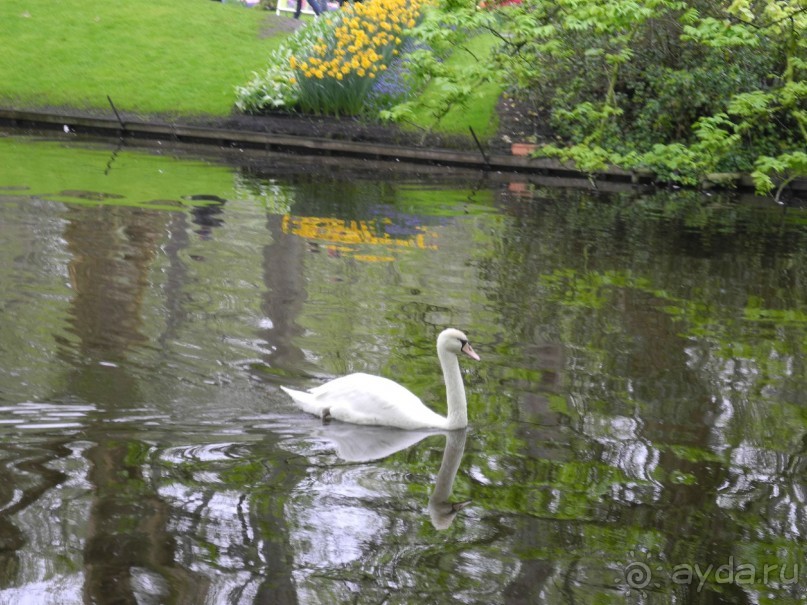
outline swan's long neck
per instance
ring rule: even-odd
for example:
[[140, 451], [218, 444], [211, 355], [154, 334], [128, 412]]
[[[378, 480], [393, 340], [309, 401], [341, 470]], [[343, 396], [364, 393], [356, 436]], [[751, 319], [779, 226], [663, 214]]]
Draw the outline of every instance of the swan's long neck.
[[452, 353], [438, 349], [438, 356], [442, 369], [446, 388], [447, 406], [447, 419], [446, 430], [452, 430], [466, 427], [468, 423], [467, 416], [467, 405], [463, 381], [457, 356]]

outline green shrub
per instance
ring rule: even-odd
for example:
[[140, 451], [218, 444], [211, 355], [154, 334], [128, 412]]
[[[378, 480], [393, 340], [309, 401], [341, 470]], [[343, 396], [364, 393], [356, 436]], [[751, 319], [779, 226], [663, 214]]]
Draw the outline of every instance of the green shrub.
[[807, 14], [803, 2], [772, 0], [524, 0], [519, 4], [484, 11], [466, 0], [446, 0], [416, 32], [434, 49], [455, 47], [482, 31], [491, 32], [501, 43], [491, 62], [480, 61], [472, 75], [466, 70], [452, 72], [445, 63], [423, 61], [417, 66], [424, 76], [455, 83], [445, 87], [447, 101], [462, 87], [469, 91], [486, 79], [497, 80], [533, 104], [533, 112], [544, 117], [556, 137], [541, 146], [538, 153], [576, 162], [582, 169], [596, 171], [610, 164], [630, 169], [651, 169], [664, 179], [694, 184], [711, 172], [754, 172], [759, 191], [768, 191], [796, 176], [805, 175], [801, 155], [807, 144]]

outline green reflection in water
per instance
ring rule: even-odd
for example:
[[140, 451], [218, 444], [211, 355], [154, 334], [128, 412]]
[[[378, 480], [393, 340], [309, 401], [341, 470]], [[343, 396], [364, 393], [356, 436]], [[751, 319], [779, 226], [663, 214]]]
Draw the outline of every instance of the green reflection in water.
[[[544, 199], [529, 210], [483, 263], [486, 278], [495, 283], [489, 297], [502, 302], [504, 318], [516, 340], [537, 341], [536, 353], [559, 346], [541, 396], [527, 399], [520, 418], [545, 424], [548, 410], [561, 414], [561, 424], [571, 427], [571, 460], [558, 459], [556, 443], [538, 470], [518, 460], [537, 432], [522, 424], [515, 432], [525, 439], [492, 447], [515, 458], [509, 467], [520, 471], [515, 486], [508, 487], [515, 508], [545, 519], [585, 521], [573, 534], [576, 541], [571, 560], [565, 555], [572, 582], [609, 582], [602, 569], [624, 570], [633, 559], [658, 570], [656, 583], [632, 586], [626, 576], [619, 584], [638, 597], [642, 591], [664, 603], [670, 593], [686, 594], [691, 602], [773, 600], [799, 594], [799, 582], [787, 582], [805, 555], [798, 537], [803, 533], [804, 512], [794, 475], [804, 471], [806, 335], [803, 211], [714, 204], [683, 194], [675, 198], [662, 194], [639, 200]], [[699, 586], [684, 583], [686, 567], [727, 565], [722, 576], [711, 575]], [[754, 568], [759, 573], [727, 582], [730, 563]], [[773, 531], [763, 529], [786, 510], [798, 520], [791, 525], [782, 518]], [[765, 579], [763, 569], [776, 563], [788, 573]], [[608, 534], [603, 536], [603, 519], [621, 519]], [[491, 509], [500, 490], [487, 488]], [[615, 502], [630, 502], [633, 510], [613, 506]], [[552, 549], [537, 557], [557, 560]], [[558, 557], [569, 546], [556, 542]]]
[[[28, 186], [28, 191], [2, 192], [2, 295], [0, 363], [0, 600], [59, 593], [61, 602], [280, 603], [400, 602], [535, 603], [690, 603], [803, 602], [805, 581], [793, 582], [795, 566], [804, 564], [807, 295], [805, 214], [799, 209], [756, 206], [685, 192], [618, 196], [535, 188], [521, 196], [495, 186], [474, 193], [467, 186], [284, 176], [265, 169], [238, 169], [126, 151], [105, 177], [105, 151], [24, 142], [0, 140], [0, 147], [19, 167], [0, 171], [3, 186]], [[449, 494], [452, 501], [470, 503], [438, 530], [430, 510], [447, 452], [444, 435], [414, 436], [376, 459], [340, 459], [339, 439], [368, 450], [380, 437], [373, 431], [343, 435], [296, 411], [277, 389], [278, 382], [310, 386], [324, 376], [359, 370], [392, 376], [445, 411], [433, 339], [447, 323], [466, 328], [483, 362], [464, 366], [472, 422]], [[179, 206], [171, 213], [116, 206], [116, 198], [135, 203], [205, 194], [227, 200], [207, 216]], [[123, 197], [87, 200], [91, 205], [42, 201], [63, 190], [106, 192]], [[164, 190], [153, 182], [158, 170], [177, 175]]]
[[188, 199], [194, 195], [215, 196], [225, 199], [232, 194], [233, 184], [232, 170], [203, 161], [175, 161], [171, 158], [161, 156], [159, 150], [153, 155], [140, 152], [74, 145], [67, 147], [64, 143], [12, 137], [0, 137], [0, 187], [20, 193], [73, 204], [93, 205], [136, 206], [157, 210], [174, 210], [190, 206], [206, 205], [211, 201]]

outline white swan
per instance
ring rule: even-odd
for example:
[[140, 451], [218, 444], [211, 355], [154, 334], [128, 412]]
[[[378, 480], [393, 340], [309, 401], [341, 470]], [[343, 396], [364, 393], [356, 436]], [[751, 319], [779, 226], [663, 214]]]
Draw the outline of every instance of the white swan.
[[357, 424], [387, 426], [410, 430], [423, 428], [450, 430], [465, 428], [467, 424], [467, 406], [462, 378], [457, 355], [462, 353], [476, 360], [480, 360], [463, 332], [450, 328], [442, 331], [437, 340], [437, 351], [443, 373], [446, 390], [448, 413], [446, 418], [426, 407], [420, 399], [404, 387], [389, 379], [362, 373], [355, 373], [338, 378], [305, 392], [280, 387], [305, 411], [319, 416]]

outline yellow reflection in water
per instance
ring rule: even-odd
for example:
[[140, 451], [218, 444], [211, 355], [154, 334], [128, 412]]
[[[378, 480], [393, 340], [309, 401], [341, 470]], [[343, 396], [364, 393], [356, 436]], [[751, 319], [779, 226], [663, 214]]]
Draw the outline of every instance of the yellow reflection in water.
[[[359, 252], [354, 246], [363, 245], [412, 248], [424, 250], [436, 250], [436, 232], [428, 230], [421, 225], [414, 228], [415, 233], [401, 237], [394, 237], [388, 233], [378, 230], [373, 223], [362, 220], [346, 220], [324, 217], [304, 217], [284, 215], [282, 225], [283, 232], [296, 235], [308, 239], [330, 244], [327, 248], [329, 254], [336, 256], [347, 253], [357, 260], [368, 262], [389, 262], [396, 259], [388, 254]], [[384, 225], [393, 224], [389, 218], [382, 218], [379, 222]]]

